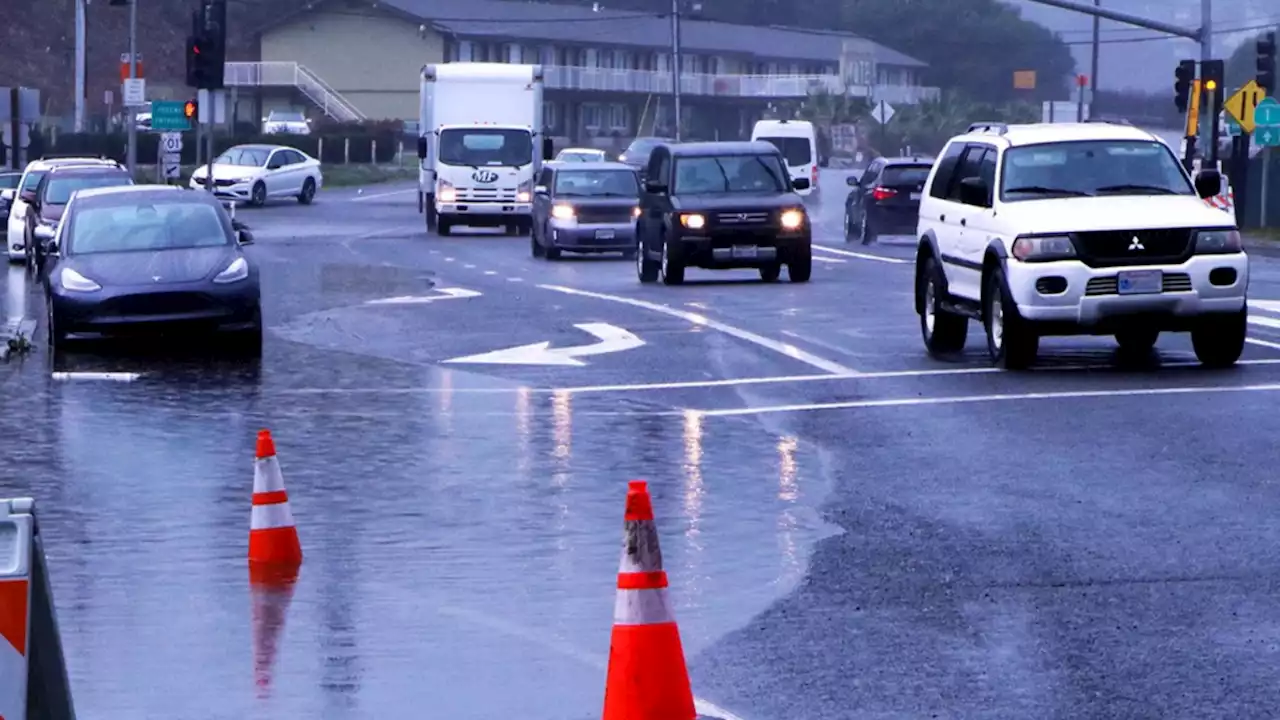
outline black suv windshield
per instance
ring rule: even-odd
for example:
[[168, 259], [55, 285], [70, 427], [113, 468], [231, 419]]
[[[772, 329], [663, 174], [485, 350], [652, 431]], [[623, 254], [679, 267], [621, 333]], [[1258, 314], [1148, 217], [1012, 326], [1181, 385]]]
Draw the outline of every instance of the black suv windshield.
[[1134, 140], [1103, 140], [1050, 143], [1010, 148], [1005, 151], [1001, 179], [1001, 200], [1008, 202], [1059, 196], [1105, 195], [1194, 195], [1195, 191], [1172, 152], [1162, 142]]
[[789, 191], [789, 176], [776, 155], [763, 155], [746, 154], [738, 155], [691, 157], [678, 157], [675, 161], [672, 194], [782, 193]]
[[441, 131], [439, 145], [439, 159], [443, 164], [470, 166], [522, 166], [532, 163], [533, 151], [532, 138], [528, 131], [513, 129], [502, 129], [458, 128]]

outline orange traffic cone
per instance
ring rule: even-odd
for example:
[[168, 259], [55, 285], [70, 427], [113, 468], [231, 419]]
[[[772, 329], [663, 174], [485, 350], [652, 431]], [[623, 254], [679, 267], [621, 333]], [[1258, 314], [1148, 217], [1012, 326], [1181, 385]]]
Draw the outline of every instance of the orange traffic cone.
[[250, 567], [250, 591], [252, 606], [252, 622], [254, 661], [254, 674], [259, 698], [269, 698], [272, 680], [272, 672], [277, 652], [279, 639], [284, 629], [288, 610], [291, 604], [298, 573], [298, 566], [252, 563]]
[[266, 563], [284, 565], [299, 565], [302, 561], [302, 553], [296, 528], [290, 507], [273, 441], [269, 431], [264, 429], [259, 432], [257, 441], [248, 554], [250, 563]]
[[694, 720], [696, 712], [678, 628], [667, 595], [668, 579], [664, 571], [652, 506], [646, 481], [631, 481], [626, 496], [623, 549], [619, 572], [603, 713], [604, 720]]

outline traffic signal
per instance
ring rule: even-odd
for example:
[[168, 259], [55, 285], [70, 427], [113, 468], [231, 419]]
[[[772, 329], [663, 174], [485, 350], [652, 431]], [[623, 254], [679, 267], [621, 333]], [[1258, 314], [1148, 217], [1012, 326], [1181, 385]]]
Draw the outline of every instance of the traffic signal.
[[207, 59], [209, 52], [208, 44], [204, 38], [193, 34], [187, 38], [186, 55], [186, 84], [190, 87], [201, 89], [206, 88], [208, 65]]
[[1200, 73], [1202, 83], [1202, 87], [1205, 92], [1220, 91], [1224, 88], [1225, 62], [1217, 58], [1216, 60], [1206, 60], [1201, 62]]
[[189, 100], [184, 103], [183, 111], [184, 117], [190, 120], [196, 119], [198, 112], [198, 105], [196, 100]]
[[1256, 82], [1269, 97], [1276, 88], [1276, 33], [1272, 31], [1267, 33], [1257, 41], [1256, 46], [1257, 60], [1256, 65], [1257, 69]]
[[1180, 113], [1187, 113], [1188, 104], [1192, 83], [1196, 76], [1197, 61], [1193, 60], [1182, 60], [1175, 71], [1175, 105]]

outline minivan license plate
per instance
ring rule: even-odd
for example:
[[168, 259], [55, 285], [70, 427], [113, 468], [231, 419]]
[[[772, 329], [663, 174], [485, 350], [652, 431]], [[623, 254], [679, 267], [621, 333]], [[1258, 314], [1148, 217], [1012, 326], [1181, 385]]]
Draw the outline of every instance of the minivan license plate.
[[600, 240], [607, 240], [614, 239], [615, 235], [615, 230], [595, 230], [595, 239]]
[[754, 246], [734, 246], [731, 252], [731, 256], [735, 259], [756, 259], [758, 256], [758, 247]]
[[1118, 273], [1117, 284], [1118, 293], [1122, 295], [1137, 294], [1153, 294], [1162, 292], [1162, 271], [1156, 270], [1145, 270], [1143, 271], [1127, 271]]

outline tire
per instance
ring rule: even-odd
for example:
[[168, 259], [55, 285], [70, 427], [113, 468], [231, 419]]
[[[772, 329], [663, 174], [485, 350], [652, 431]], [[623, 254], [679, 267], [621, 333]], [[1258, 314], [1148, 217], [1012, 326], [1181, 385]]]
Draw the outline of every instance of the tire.
[[1211, 368], [1223, 368], [1235, 365], [1243, 352], [1248, 328], [1248, 312], [1246, 306], [1240, 312], [1225, 316], [1213, 316], [1206, 318], [1203, 324], [1191, 332], [1194, 352], [1202, 365]]
[[855, 234], [852, 224], [852, 218], [846, 205], [844, 217], [844, 236], [845, 242], [851, 242]]
[[1149, 353], [1156, 345], [1160, 332], [1156, 330], [1140, 329], [1122, 331], [1114, 336], [1122, 351], [1132, 353]]
[[806, 283], [810, 281], [812, 272], [812, 250], [807, 245], [804, 249], [798, 252], [790, 258], [787, 264], [788, 276], [789, 281], [793, 283]]
[[504, 228], [504, 233], [509, 236], [516, 236], [520, 234], [520, 229], [518, 225], [514, 223], [507, 223]]
[[267, 199], [265, 183], [259, 182], [252, 187], [250, 204], [256, 207], [261, 207], [265, 206]]
[[877, 238], [877, 232], [870, 226], [865, 211], [862, 215], [860, 223], [860, 236], [861, 244], [866, 245], [874, 243]]
[[543, 247], [538, 240], [536, 232], [530, 236], [530, 244], [531, 256], [538, 259], [544, 255]]
[[67, 335], [60, 330], [61, 324], [61, 320], [53, 308], [52, 302], [47, 300], [46, 317], [46, 326], [47, 342], [50, 349], [55, 351], [63, 349], [67, 344]]
[[969, 326], [969, 318], [942, 309], [942, 270], [934, 258], [930, 256], [925, 258], [916, 278], [916, 292], [923, 310], [920, 314], [920, 325], [923, 342], [929, 354], [935, 356], [948, 355], [962, 351], [966, 343]]
[[679, 251], [671, 252], [674, 245], [665, 236], [661, 237], [662, 253], [659, 269], [659, 274], [664, 285], [679, 285], [684, 283], [685, 267], [683, 260], [679, 255]]
[[261, 357], [263, 348], [263, 338], [264, 330], [259, 314], [257, 322], [253, 328], [238, 332], [234, 340], [234, 346], [236, 353], [244, 357], [255, 359]]
[[997, 269], [987, 274], [983, 296], [985, 305], [983, 314], [989, 354], [995, 366], [1008, 370], [1020, 370], [1028, 368], [1034, 363], [1038, 350], [1039, 338], [1020, 316], [1015, 303], [1006, 295], [1003, 270]]
[[434, 199], [434, 194], [424, 194], [424, 210], [426, 226], [428, 232], [436, 232], [438, 228], [438, 217]]
[[316, 186], [314, 178], [308, 177], [304, 182], [300, 193], [297, 197], [298, 202], [303, 205], [309, 205], [313, 202], [316, 192]]
[[436, 231], [439, 236], [448, 236], [451, 234], [453, 225], [451, 219], [445, 216], [436, 215]]
[[782, 268], [780, 263], [772, 263], [758, 267], [758, 270], [762, 281], [768, 283], [776, 282], [780, 278]]
[[544, 250], [544, 255], [547, 260], [552, 261], [559, 260], [562, 254], [560, 249], [548, 244]]
[[637, 249], [634, 254], [636, 263], [637, 276], [640, 282], [646, 284], [653, 283], [657, 281], [660, 269], [660, 263], [648, 258], [644, 249], [643, 240], [638, 241]]

